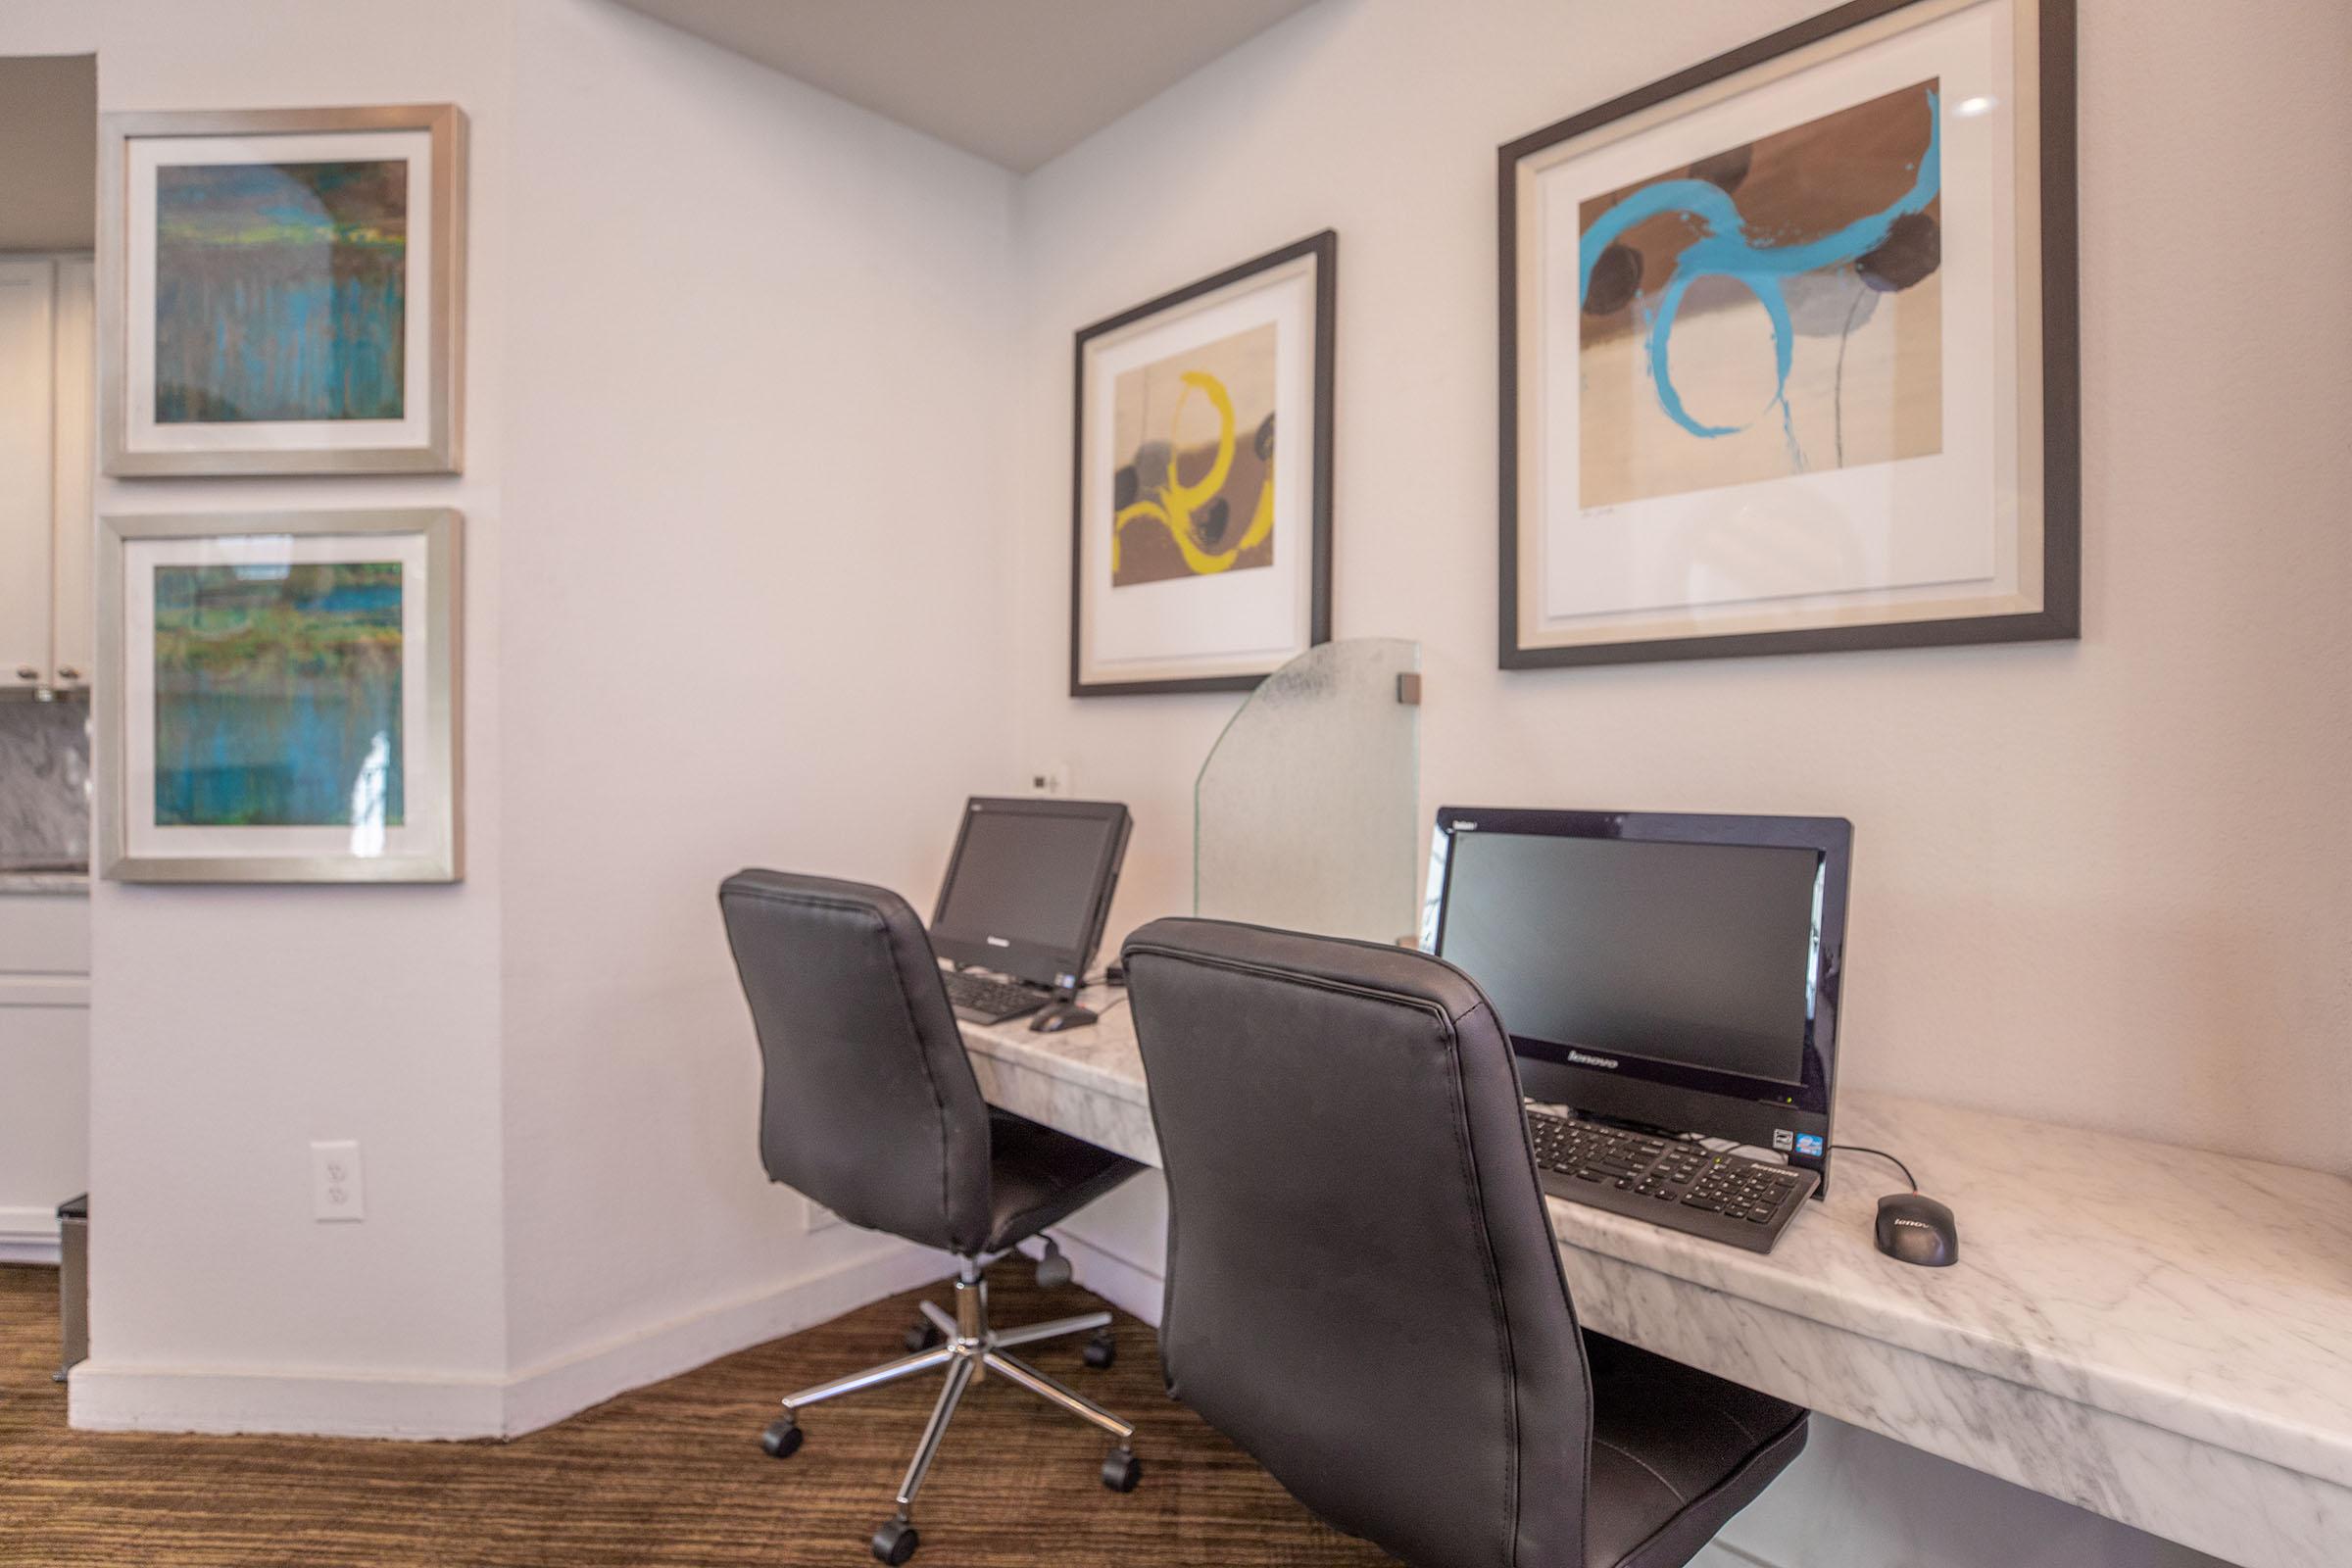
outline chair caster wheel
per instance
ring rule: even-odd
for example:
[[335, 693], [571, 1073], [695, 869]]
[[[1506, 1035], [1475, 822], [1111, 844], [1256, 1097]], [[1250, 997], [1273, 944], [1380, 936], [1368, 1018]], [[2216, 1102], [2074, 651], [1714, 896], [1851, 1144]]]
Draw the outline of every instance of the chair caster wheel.
[[765, 1452], [773, 1458], [782, 1459], [791, 1457], [801, 1446], [805, 1436], [793, 1417], [787, 1415], [768, 1426], [762, 1435], [761, 1444]]
[[1065, 1286], [1071, 1283], [1073, 1276], [1072, 1266], [1055, 1242], [1048, 1238], [1044, 1245], [1044, 1251], [1036, 1263], [1035, 1282], [1039, 1287], [1050, 1289]]
[[1083, 1348], [1083, 1360], [1088, 1367], [1100, 1370], [1111, 1367], [1116, 1360], [1116, 1341], [1109, 1329], [1097, 1330]]
[[1123, 1494], [1133, 1492], [1140, 1482], [1142, 1471], [1141, 1459], [1131, 1450], [1122, 1448], [1113, 1450], [1104, 1460], [1102, 1470], [1102, 1481], [1108, 1490]]
[[876, 1531], [871, 1540], [870, 1548], [873, 1556], [882, 1563], [896, 1565], [907, 1563], [915, 1554], [919, 1544], [919, 1534], [906, 1520], [895, 1519], [886, 1523]]
[[903, 1343], [909, 1353], [918, 1353], [935, 1348], [943, 1343], [944, 1337], [939, 1329], [926, 1317], [919, 1318], [903, 1336]]

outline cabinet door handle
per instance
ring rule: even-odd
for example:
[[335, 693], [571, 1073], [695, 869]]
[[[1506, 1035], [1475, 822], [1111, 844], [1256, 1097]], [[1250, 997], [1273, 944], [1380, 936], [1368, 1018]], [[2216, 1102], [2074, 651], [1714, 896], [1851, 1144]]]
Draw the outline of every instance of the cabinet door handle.
[[26, 665], [18, 667], [17, 674], [19, 679], [25, 680], [38, 680], [40, 671], [35, 667]]
[[81, 673], [76, 667], [61, 665], [58, 668], [58, 675], [61, 681], [68, 682], [77, 682], [82, 678]]

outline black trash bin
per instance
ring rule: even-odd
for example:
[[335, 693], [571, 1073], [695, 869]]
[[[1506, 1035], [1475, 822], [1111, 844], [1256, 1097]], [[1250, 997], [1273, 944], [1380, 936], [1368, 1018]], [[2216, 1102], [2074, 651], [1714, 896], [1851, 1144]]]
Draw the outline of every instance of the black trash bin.
[[88, 1277], [88, 1194], [74, 1198], [59, 1206], [61, 1252], [60, 1284], [63, 1355], [55, 1380], [63, 1383], [74, 1366], [88, 1357], [87, 1281]]

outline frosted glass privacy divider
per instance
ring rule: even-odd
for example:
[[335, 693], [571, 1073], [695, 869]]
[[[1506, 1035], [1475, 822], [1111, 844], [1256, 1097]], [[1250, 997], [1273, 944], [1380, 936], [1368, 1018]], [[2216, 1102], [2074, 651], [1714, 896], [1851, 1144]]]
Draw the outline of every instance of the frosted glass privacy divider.
[[1418, 758], [1419, 648], [1402, 639], [1357, 639], [1318, 645], [1266, 677], [1232, 719], [1204, 761], [1196, 786], [1196, 911], [1199, 915], [1391, 943], [1417, 930], [1419, 817]]

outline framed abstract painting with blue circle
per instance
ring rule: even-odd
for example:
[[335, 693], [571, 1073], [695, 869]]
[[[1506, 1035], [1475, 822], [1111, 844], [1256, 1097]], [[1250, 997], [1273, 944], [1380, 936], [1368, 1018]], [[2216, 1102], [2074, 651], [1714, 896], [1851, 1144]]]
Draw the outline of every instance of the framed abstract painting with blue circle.
[[103, 875], [128, 881], [449, 881], [459, 877], [458, 715], [458, 515], [440, 511], [109, 516], [102, 532], [100, 722], [111, 738], [101, 754], [98, 835]]
[[1505, 145], [1501, 150], [1501, 664], [1514, 667], [2071, 637], [2077, 634], [2079, 538], [2071, 0], [1859, 0]]
[[110, 474], [458, 471], [465, 118], [453, 105], [338, 110], [110, 115], [103, 212], [105, 463]]

